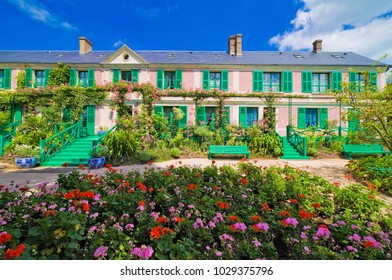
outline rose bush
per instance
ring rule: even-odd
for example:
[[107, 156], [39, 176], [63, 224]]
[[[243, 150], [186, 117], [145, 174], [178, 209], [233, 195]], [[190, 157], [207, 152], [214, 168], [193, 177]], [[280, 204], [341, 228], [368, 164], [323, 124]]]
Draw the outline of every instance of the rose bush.
[[[392, 217], [381, 213], [382, 202], [375, 198], [375, 191], [358, 186], [342, 188], [321, 178], [288, 166], [282, 167], [260, 168], [248, 162], [242, 162], [235, 168], [228, 166], [218, 167], [214, 164], [205, 168], [183, 166], [179, 163], [164, 170], [146, 169], [143, 173], [134, 171], [124, 175], [108, 164], [105, 175], [96, 176], [83, 170], [60, 176], [56, 185], [41, 184], [32, 189], [27, 186], [0, 186], [0, 237], [0, 258], [43, 259], [255, 259], [391, 259], [392, 248], [390, 244]], [[16, 254], [6, 253], [18, 247]]]

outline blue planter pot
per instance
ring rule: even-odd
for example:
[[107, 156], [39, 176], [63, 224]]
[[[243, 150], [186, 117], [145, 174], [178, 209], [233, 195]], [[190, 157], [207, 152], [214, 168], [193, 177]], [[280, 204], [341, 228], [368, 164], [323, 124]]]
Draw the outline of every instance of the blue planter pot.
[[15, 164], [16, 164], [18, 168], [34, 168], [38, 161], [38, 157], [28, 157], [26, 158], [15, 158]]
[[88, 165], [90, 169], [98, 169], [103, 167], [105, 163], [105, 157], [101, 157], [99, 158], [90, 158], [88, 161]]
[[98, 131], [98, 136], [102, 136], [106, 134], [108, 132], [106, 131]]

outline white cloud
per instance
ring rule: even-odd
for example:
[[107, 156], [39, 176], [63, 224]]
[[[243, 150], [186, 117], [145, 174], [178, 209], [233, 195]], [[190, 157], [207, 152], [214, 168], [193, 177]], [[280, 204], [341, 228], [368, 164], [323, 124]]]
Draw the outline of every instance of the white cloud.
[[120, 40], [119, 40], [112, 45], [114, 46], [112, 47], [117, 48], [123, 45], [124, 43]]
[[146, 8], [132, 4], [130, 6], [133, 11], [135, 15], [143, 19], [151, 20], [155, 20], [159, 18], [161, 14], [161, 12], [160, 8]]
[[50, 26], [63, 28], [69, 30], [79, 30], [75, 26], [65, 21], [63, 21], [54, 14], [49, 11], [41, 1], [37, 0], [7, 0], [14, 5], [22, 12], [29, 16], [33, 19], [44, 23]]
[[270, 44], [276, 44], [280, 50], [307, 50], [312, 48], [312, 42], [317, 39], [323, 39], [323, 50], [328, 51], [350, 51], [378, 60], [386, 53], [390, 56], [382, 62], [392, 63], [392, 2], [389, 0], [371, 1], [363, 0], [299, 0], [304, 3], [304, 7], [297, 11], [296, 18], [291, 21], [293, 28], [270, 39]]

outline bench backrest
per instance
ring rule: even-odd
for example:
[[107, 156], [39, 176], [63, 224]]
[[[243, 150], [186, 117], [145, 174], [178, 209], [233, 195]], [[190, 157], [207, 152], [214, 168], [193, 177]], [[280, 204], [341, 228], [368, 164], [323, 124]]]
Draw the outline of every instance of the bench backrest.
[[248, 149], [247, 146], [224, 146], [216, 145], [213, 145], [209, 146], [209, 151], [212, 152], [216, 153], [219, 152], [241, 152], [248, 153]]
[[381, 144], [346, 144], [344, 145], [342, 145], [344, 151], [347, 152], [356, 152], [365, 151], [370, 152], [374, 151], [377, 152], [381, 151], [385, 151]]

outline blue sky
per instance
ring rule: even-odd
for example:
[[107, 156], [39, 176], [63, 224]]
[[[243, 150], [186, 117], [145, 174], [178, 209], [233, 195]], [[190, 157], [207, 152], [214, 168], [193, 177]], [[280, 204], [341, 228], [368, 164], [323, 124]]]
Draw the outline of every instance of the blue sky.
[[315, 39], [323, 39], [323, 49], [327, 51], [352, 51], [378, 60], [385, 52], [390, 55], [385, 62], [392, 62], [392, 0], [377, 0], [377, 5], [368, 0], [227, 0], [130, 0], [126, 1], [114, 0], [99, 1], [87, 0], [0, 0], [0, 23], [3, 28], [0, 44], [0, 49], [14, 50], [78, 50], [78, 36], [85, 36], [92, 42], [94, 50], [110, 50], [119, 48], [124, 42], [134, 50], [227, 50], [227, 41], [229, 36], [239, 33], [243, 34], [243, 47], [244, 51], [267, 50], [308, 50]]

